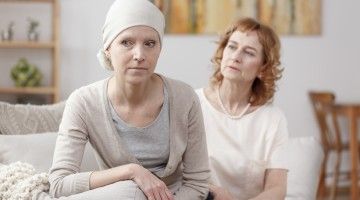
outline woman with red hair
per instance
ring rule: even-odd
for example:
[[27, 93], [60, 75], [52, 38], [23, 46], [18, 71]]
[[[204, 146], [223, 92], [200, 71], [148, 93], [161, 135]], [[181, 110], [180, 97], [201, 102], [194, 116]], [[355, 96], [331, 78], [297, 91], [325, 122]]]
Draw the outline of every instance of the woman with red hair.
[[274, 160], [272, 156], [288, 138], [286, 118], [280, 109], [271, 104], [275, 91], [275, 82], [281, 77], [280, 58], [280, 42], [278, 37], [271, 28], [250, 18], [239, 20], [226, 30], [225, 34], [220, 38], [219, 45], [212, 60], [215, 70], [208, 87], [196, 91], [201, 103], [205, 126], [211, 173], [211, 181], [210, 191], [214, 198], [223, 200], [232, 199], [284, 199], [286, 194], [287, 172], [286, 168]]

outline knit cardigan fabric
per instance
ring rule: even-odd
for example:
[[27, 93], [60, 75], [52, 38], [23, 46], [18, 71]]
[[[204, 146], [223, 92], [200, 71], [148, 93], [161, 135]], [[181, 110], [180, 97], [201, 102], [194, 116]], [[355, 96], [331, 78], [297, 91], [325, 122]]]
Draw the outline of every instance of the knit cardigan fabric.
[[[89, 140], [95, 151], [98, 163], [101, 170], [107, 169], [130, 163], [141, 164], [134, 156], [129, 153], [117, 131], [111, 117], [107, 94], [107, 86], [109, 78], [78, 89], [72, 93], [67, 101], [62, 120], [60, 126], [53, 161], [53, 165], [50, 171], [49, 179], [50, 185], [50, 195], [56, 197], [63, 196], [67, 196], [87, 191], [89, 190], [89, 181], [91, 172], [85, 172], [79, 173], [79, 169], [81, 162], [86, 142]], [[193, 89], [184, 83], [161, 76], [169, 92], [170, 140], [170, 153], [168, 162], [165, 169], [162, 173], [156, 174], [171, 190], [175, 192], [175, 199], [180, 200], [190, 200], [205, 199], [208, 192], [208, 183], [209, 175], [206, 141], [201, 108], [198, 98]]]

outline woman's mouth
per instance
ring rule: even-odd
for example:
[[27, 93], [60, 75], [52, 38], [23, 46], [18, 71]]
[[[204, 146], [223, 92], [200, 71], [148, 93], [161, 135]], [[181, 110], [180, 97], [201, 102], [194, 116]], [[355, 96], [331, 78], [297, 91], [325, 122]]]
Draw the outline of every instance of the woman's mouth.
[[127, 69], [131, 70], [147, 70], [147, 68], [141, 67], [132, 67]]
[[229, 68], [236, 71], [241, 71], [237, 68], [232, 66], [229, 66]]

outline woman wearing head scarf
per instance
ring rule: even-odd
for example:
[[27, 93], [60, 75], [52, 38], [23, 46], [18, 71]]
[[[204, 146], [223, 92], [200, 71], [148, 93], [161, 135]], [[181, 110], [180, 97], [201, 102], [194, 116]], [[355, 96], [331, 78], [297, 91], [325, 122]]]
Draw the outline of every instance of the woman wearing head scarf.
[[209, 156], [209, 162], [211, 173], [211, 180], [210, 191], [216, 200], [239, 200], [284, 199], [286, 192], [287, 172], [286, 167], [280, 164], [273, 157], [276, 151], [284, 144], [288, 137], [288, 133], [285, 116], [280, 109], [270, 103], [275, 92], [275, 82], [281, 77], [280, 58], [280, 42], [278, 37], [271, 28], [250, 18], [245, 18], [237, 21], [229, 27], [220, 39], [218, 47], [212, 60], [216, 69], [207, 88], [196, 90], [201, 103], [204, 119]]
[[[208, 162], [204, 129], [200, 105], [197, 96], [190, 86], [178, 81], [167, 78], [154, 72], [161, 49], [165, 23], [163, 15], [156, 6], [146, 0], [116, 0], [109, 9], [103, 29], [103, 46], [98, 55], [100, 62], [105, 68], [113, 71], [112, 76], [76, 90], [68, 98], [60, 127], [54, 155], [53, 164], [49, 174], [50, 186], [50, 194], [55, 197], [68, 196], [85, 192], [100, 187], [111, 187], [115, 184], [124, 183], [117, 190], [123, 193], [115, 199], [134, 199], [132, 190], [125, 185], [137, 185], [149, 200], [159, 200], [176, 199], [187, 200], [204, 199], [207, 194], [207, 183], [209, 176]], [[89, 141], [95, 151], [100, 170], [91, 172], [79, 172], [85, 145]]]

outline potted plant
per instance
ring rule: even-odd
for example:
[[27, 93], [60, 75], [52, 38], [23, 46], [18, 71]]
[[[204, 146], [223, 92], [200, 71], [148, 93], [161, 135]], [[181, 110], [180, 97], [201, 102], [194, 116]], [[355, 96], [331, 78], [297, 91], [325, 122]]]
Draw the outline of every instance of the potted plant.
[[38, 25], [39, 27], [39, 22], [31, 18], [28, 18], [29, 25], [28, 29], [28, 33], [27, 36], [29, 41], [38, 41], [39, 37], [39, 33], [37, 29]]
[[8, 25], [6, 30], [2, 30], [1, 33], [1, 40], [4, 41], [11, 41], [13, 38], [14, 33], [13, 26], [14, 28], [14, 23], [12, 20]]
[[23, 58], [20, 58], [18, 62], [13, 67], [11, 71], [11, 76], [15, 83], [15, 86], [20, 87], [35, 87], [40, 85], [43, 76], [39, 69], [34, 65], [28, 63], [27, 59]]

